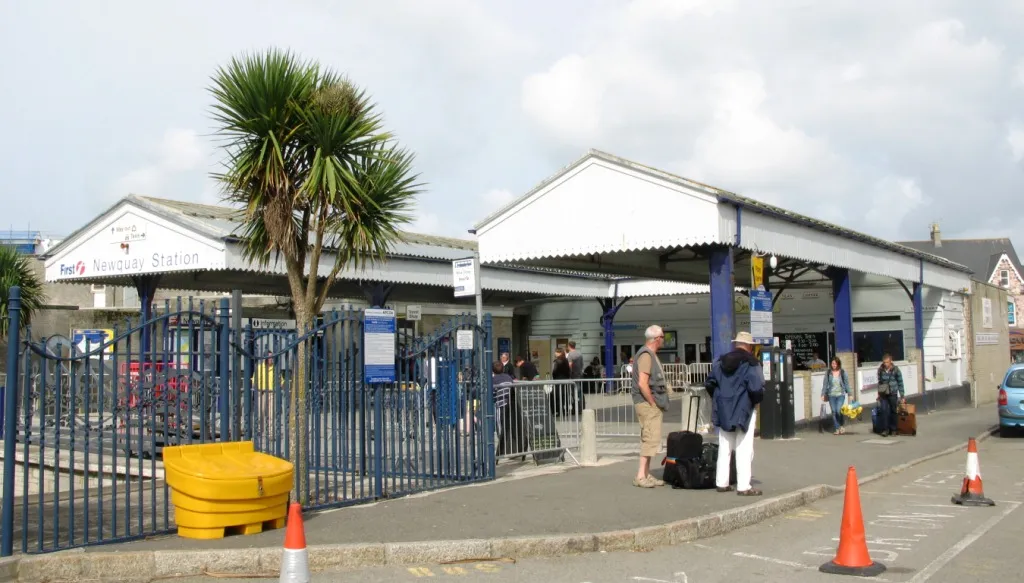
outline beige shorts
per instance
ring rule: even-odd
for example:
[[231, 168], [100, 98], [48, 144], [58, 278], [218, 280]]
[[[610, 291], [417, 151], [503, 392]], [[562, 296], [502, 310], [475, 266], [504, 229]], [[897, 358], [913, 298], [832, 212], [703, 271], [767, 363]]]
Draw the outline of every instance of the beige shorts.
[[641, 446], [640, 455], [644, 457], [652, 457], [656, 456], [660, 448], [663, 416], [663, 412], [658, 408], [646, 402], [634, 404], [634, 406], [637, 418], [641, 428]]

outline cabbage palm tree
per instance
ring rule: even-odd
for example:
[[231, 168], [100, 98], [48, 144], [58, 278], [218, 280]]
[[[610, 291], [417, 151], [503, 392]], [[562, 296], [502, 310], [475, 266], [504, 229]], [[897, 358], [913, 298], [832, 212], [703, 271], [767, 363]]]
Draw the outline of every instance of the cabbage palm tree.
[[[284, 265], [298, 328], [304, 332], [312, 327], [341, 269], [384, 260], [392, 245], [400, 239], [400, 227], [409, 222], [418, 185], [412, 169], [413, 155], [396, 145], [392, 135], [384, 130], [381, 116], [365, 92], [341, 75], [314, 62], [303, 61], [287, 51], [271, 50], [236, 58], [215, 72], [210, 90], [214, 98], [213, 118], [226, 155], [223, 171], [214, 175], [221, 185], [226, 199], [245, 208], [243, 234], [246, 258], [263, 267], [275, 260]], [[290, 411], [290, 457], [298, 477], [296, 494], [303, 503], [308, 495], [305, 416], [306, 404], [306, 346], [298, 345]]]
[[[45, 300], [43, 284], [32, 263], [33, 259], [17, 251], [14, 247], [0, 245], [0, 338], [5, 341], [9, 333], [9, 314], [8, 310], [9, 290], [12, 286], [20, 286], [21, 296], [20, 325], [25, 326], [29, 325], [34, 314], [40, 310]], [[5, 352], [3, 358], [7, 358]]]

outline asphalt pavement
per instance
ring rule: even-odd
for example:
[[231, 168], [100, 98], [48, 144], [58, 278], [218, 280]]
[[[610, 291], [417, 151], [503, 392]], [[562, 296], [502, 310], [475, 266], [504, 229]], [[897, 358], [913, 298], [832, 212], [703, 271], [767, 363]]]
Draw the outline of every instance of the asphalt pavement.
[[[305, 520], [307, 542], [312, 545], [327, 544], [456, 540], [613, 531], [662, 524], [750, 504], [753, 499], [707, 491], [674, 490], [670, 488], [640, 489], [632, 486], [636, 457], [630, 456], [627, 460], [598, 467], [572, 469], [543, 466], [532, 478], [527, 471], [498, 481], [308, 515]], [[769, 498], [818, 484], [843, 485], [847, 465], [856, 465], [862, 477], [959, 444], [993, 426], [997, 418], [993, 408], [968, 408], [918, 415], [918, 436], [883, 438], [871, 434], [869, 422], [849, 425], [850, 433], [840, 436], [803, 431], [793, 440], [756, 440], [753, 473], [755, 485]], [[248, 536], [233, 536], [218, 540], [198, 541], [169, 536], [115, 545], [87, 547], [86, 552], [282, 547], [284, 529]]]
[[[1024, 534], [1024, 464], [1024, 438], [994, 438], [981, 443], [979, 455], [986, 496], [996, 501], [996, 507], [963, 507], [952, 504], [949, 498], [958, 493], [965, 471], [965, 452], [944, 456], [863, 486], [860, 493], [869, 551], [874, 559], [889, 567], [875, 581], [910, 583], [999, 582], [1019, 579], [1020, 542]], [[461, 583], [517, 583], [539, 581], [555, 583], [734, 583], [744, 581], [786, 581], [804, 583], [844, 580], [841, 576], [821, 574], [817, 567], [835, 556], [844, 501], [841, 494], [731, 534], [645, 553], [603, 553], [548, 559], [500, 560], [454, 564], [393, 567], [321, 573], [311, 579], [316, 583], [359, 581], [363, 583]], [[184, 579], [181, 583], [207, 583], [213, 579]]]

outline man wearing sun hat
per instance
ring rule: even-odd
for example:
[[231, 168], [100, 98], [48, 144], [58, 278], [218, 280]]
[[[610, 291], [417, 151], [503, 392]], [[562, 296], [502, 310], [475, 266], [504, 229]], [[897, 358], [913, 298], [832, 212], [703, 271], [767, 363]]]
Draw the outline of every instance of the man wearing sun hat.
[[730, 461], [734, 451], [736, 459], [737, 494], [743, 496], [760, 496], [762, 492], [752, 487], [751, 482], [756, 406], [763, 398], [763, 373], [760, 363], [753, 353], [756, 343], [749, 332], [740, 332], [733, 341], [734, 349], [720, 357], [715, 363], [705, 383], [712, 400], [712, 420], [719, 433], [716, 485], [718, 493], [732, 491], [730, 484]]

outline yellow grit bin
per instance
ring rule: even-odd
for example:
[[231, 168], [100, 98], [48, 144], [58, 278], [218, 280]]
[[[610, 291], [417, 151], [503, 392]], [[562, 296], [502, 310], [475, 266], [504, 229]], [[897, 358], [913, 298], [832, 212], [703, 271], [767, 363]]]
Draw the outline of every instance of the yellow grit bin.
[[257, 534], [265, 529], [282, 528], [285, 524], [289, 494], [293, 481], [294, 467], [292, 463], [264, 453], [255, 452], [251, 441], [165, 447], [162, 451], [166, 477], [175, 509], [175, 519], [180, 537], [195, 539], [217, 539], [229, 534]]

